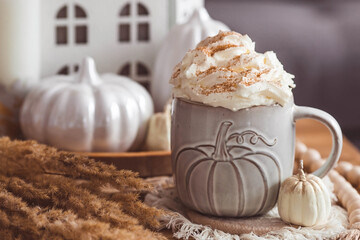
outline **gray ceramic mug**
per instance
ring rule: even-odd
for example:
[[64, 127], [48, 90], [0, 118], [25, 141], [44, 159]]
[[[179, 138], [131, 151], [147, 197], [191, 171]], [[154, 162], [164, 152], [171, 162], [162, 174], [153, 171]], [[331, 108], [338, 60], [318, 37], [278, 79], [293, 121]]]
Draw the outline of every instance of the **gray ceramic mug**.
[[320, 121], [330, 129], [333, 139], [332, 151], [325, 164], [312, 174], [321, 177], [325, 176], [338, 160], [342, 147], [342, 135], [340, 127], [334, 118], [323, 111], [313, 108], [297, 106], [292, 102], [284, 106], [260, 106], [234, 111], [220, 107], [213, 107], [181, 99], [174, 99], [173, 104], [171, 149], [172, 147], [172, 164], [177, 191], [182, 202], [191, 209], [214, 216], [241, 217], [264, 214], [274, 207], [276, 203], [281, 182], [292, 174], [294, 160], [295, 138], [295, 120], [303, 118], [313, 118]]

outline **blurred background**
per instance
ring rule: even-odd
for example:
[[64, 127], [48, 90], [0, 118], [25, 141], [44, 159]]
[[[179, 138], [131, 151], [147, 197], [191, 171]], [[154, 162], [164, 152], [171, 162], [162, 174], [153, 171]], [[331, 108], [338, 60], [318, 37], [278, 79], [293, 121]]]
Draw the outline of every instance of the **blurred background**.
[[[337, 1], [333, 0], [296, 0], [292, 1], [278, 0], [269, 1], [263, 0], [252, 1], [248, 0], [205, 0], [205, 5], [211, 17], [224, 23], [232, 30], [249, 35], [256, 44], [256, 51], [261, 52], [273, 50], [288, 72], [295, 75], [295, 82], [297, 86], [294, 91], [296, 104], [319, 108], [333, 115], [339, 122], [345, 135], [360, 148], [360, 114], [358, 110], [360, 83], [360, 1], [350, 0]], [[157, 49], [163, 45], [162, 40], [168, 32], [167, 26], [175, 24], [174, 18], [178, 17], [179, 24], [182, 17], [189, 17], [192, 8], [203, 6], [204, 0], [183, 0], [143, 1], [150, 11], [138, 12], [139, 19], [146, 20], [152, 26], [145, 29], [147, 33], [143, 36], [155, 36], [160, 39], [145, 38], [143, 42], [130, 42], [130, 38], [123, 44], [120, 37], [119, 41], [109, 37], [115, 47], [110, 46], [105, 49], [102, 44], [93, 44], [101, 47], [101, 51], [90, 46], [95, 40], [103, 41], [102, 38], [91, 39], [91, 33], [97, 33], [96, 26], [102, 30], [102, 25], [95, 21], [89, 28], [89, 36], [85, 35], [85, 43], [74, 50], [75, 43], [57, 47], [60, 43], [54, 41], [55, 34], [52, 34], [59, 21], [63, 21], [61, 13], [54, 18], [51, 11], [42, 11], [45, 16], [40, 14], [41, 7], [33, 4], [39, 0], [30, 2], [17, 0], [11, 1], [1, 1], [0, 10], [0, 29], [10, 34], [17, 32], [27, 35], [26, 41], [19, 37], [7, 38], [5, 33], [0, 36], [0, 76], [12, 66], [18, 75], [38, 75], [40, 63], [32, 64], [40, 60], [39, 48], [32, 48], [30, 43], [25, 45], [29, 59], [22, 61], [23, 57], [19, 42], [37, 42], [44, 31], [50, 32], [43, 40], [53, 47], [54, 52], [44, 51], [51, 57], [63, 54], [67, 64], [75, 69], [85, 53], [96, 58], [99, 72], [110, 72], [110, 64], [114, 65], [114, 73], [128, 76], [135, 80], [141, 80], [160, 79], [156, 74], [156, 66], [152, 72]], [[15, 121], [17, 112], [10, 112], [11, 108], [20, 109], [21, 102], [8, 96], [5, 90], [0, 87], [0, 119], [0, 135], [4, 132], [16, 136], [21, 136], [20, 129]], [[119, 5], [112, 14], [116, 19], [115, 27], [119, 18], [124, 17], [126, 21], [130, 21], [129, 7], [140, 7], [137, 0], [119, 0], [110, 3]], [[44, 76], [56, 69], [63, 64], [56, 60], [44, 58], [43, 63], [54, 63], [54, 69], [45, 69], [41, 75]], [[65, 5], [64, 0], [51, 2], [41, 0], [49, 9], [58, 10], [57, 5]], [[186, 34], [178, 29], [180, 42], [189, 50], [187, 37], [197, 34]], [[83, 0], [82, 5], [91, 14], [97, 13], [97, 6]], [[163, 71], [169, 61], [160, 61], [160, 74], [165, 75], [166, 86], [169, 78]], [[170, 50], [164, 50], [170, 59], [175, 55], [172, 45], [175, 41], [170, 41]], [[165, 7], [164, 2], [180, 5], [175, 9]], [[37, 26], [36, 18], [41, 16], [44, 24]], [[20, 71], [15, 66], [27, 65], [32, 66]], [[17, 15], [26, 16], [26, 21], [18, 21]], [[28, 15], [18, 12], [18, 8], [32, 14]], [[138, 60], [144, 64], [147, 68], [139, 68]], [[149, 12], [158, 12], [152, 18], [148, 17]], [[168, 23], [162, 23], [167, 15], [171, 21]], [[166, 87], [164, 83], [159, 83], [162, 92]], [[5, 6], [11, 5], [13, 12], [6, 10]], [[188, 22], [195, 30], [200, 27]], [[127, 34], [130, 34], [130, 24], [126, 23], [128, 28]], [[7, 58], [6, 53], [12, 56], [18, 58]], [[120, 5], [124, 6], [118, 16]], [[29, 29], [26, 24], [37, 27]], [[12, 61], [1, 61], [1, 57]], [[179, 45], [180, 53], [182, 58], [183, 52]], [[10, 51], [8, 46], [16, 46]], [[24, 83], [32, 82], [25, 78]], [[126, 52], [128, 46], [134, 47]], [[105, 9], [106, 14], [112, 8]], [[117, 72], [119, 66], [125, 66]], [[64, 49], [71, 53], [66, 55]], [[109, 30], [109, 34], [117, 34]], [[9, 21], [11, 15], [14, 21]], [[113, 60], [108, 60], [110, 54]], [[52, 23], [47, 22], [52, 19]], [[74, 57], [78, 58], [75, 62]]]
[[273, 50], [283, 64], [286, 71], [295, 75], [295, 82], [297, 86], [294, 91], [296, 104], [315, 107], [325, 110], [336, 118], [339, 122], [345, 135], [360, 148], [360, 113], [359, 109], [360, 97], [360, 2], [351, 0], [335, 1], [330, 0], [316, 1], [301, 0], [293, 1], [278, 0], [274, 1], [226, 0], [219, 1], [213, 0], [206, 0], [205, 5], [212, 18], [222, 21], [235, 31], [249, 35], [256, 44], [256, 48], [258, 52]]

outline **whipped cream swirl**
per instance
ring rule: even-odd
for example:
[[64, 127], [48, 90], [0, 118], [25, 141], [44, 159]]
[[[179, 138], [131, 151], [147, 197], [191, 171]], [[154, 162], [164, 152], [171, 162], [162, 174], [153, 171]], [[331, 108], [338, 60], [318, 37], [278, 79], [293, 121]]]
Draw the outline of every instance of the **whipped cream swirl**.
[[209, 37], [199, 43], [195, 49], [187, 52], [181, 62], [175, 67], [170, 83], [173, 84], [173, 97], [184, 98], [216, 107], [219, 106], [235, 111], [254, 106], [279, 104], [283, 106], [292, 99], [292, 90], [295, 86], [293, 80], [294, 76], [286, 72], [277, 58], [275, 53], [271, 51], [265, 52], [264, 54], [255, 52], [255, 43], [246, 35], [242, 35], [235, 32], [224, 32], [220, 31], [219, 34], [213, 37]]

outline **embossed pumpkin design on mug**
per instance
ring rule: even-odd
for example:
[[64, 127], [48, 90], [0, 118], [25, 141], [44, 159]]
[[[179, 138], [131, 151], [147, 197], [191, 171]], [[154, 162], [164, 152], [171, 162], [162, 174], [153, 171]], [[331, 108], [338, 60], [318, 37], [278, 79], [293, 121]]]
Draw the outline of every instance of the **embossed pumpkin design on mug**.
[[[240, 145], [246, 141], [248, 135], [250, 145], [255, 145], [260, 141], [269, 147], [276, 145], [276, 139], [270, 142], [262, 136], [253, 131], [245, 131], [241, 133], [234, 133], [227, 137], [230, 128], [233, 124], [229, 121], [225, 121], [221, 123], [218, 131], [215, 145], [201, 145], [183, 148], [177, 155], [175, 164], [177, 169], [187, 169], [187, 171], [185, 179], [175, 179], [178, 183], [182, 181], [186, 189], [186, 200], [187, 204], [193, 206], [202, 212], [220, 216], [223, 215], [229, 216], [254, 215], [262, 213], [275, 204], [281, 181], [281, 170], [280, 165], [277, 159], [271, 152], [261, 151]], [[262, 183], [258, 187], [263, 193], [257, 204], [251, 203], [252, 196], [250, 186], [245, 184], [244, 171], [253, 173], [257, 178], [262, 179]], [[269, 164], [271, 168], [277, 170], [270, 174], [265, 169]], [[229, 198], [229, 193], [236, 193], [236, 198]], [[228, 145], [231, 140], [236, 140], [236, 144]], [[272, 181], [278, 182], [278, 185], [270, 185]], [[201, 206], [198, 205], [199, 201], [203, 203]], [[203, 180], [208, 178], [208, 182]], [[200, 188], [199, 184], [204, 184]], [[268, 181], [269, 177], [273, 180]], [[250, 205], [253, 207], [244, 207]]]

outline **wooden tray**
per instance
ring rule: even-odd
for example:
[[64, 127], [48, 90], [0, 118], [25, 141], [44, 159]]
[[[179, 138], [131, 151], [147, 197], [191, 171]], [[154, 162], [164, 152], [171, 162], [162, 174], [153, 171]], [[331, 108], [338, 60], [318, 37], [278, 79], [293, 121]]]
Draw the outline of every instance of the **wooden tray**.
[[268, 217], [260, 216], [256, 217], [240, 218], [223, 218], [219, 217], [207, 216], [191, 210], [187, 210], [186, 212], [191, 221], [194, 223], [212, 227], [211, 228], [220, 230], [228, 233], [233, 234], [239, 235], [244, 234], [254, 233], [259, 236], [267, 233], [271, 231], [279, 230], [290, 225], [285, 223], [278, 217]]
[[157, 176], [172, 175], [171, 160], [171, 151], [154, 151], [152, 152], [138, 152], [116, 153], [82, 153], [93, 159], [104, 162], [108, 164], [112, 164], [119, 169], [126, 169], [131, 170], [135, 172], [139, 172], [141, 177], [152, 177]]

